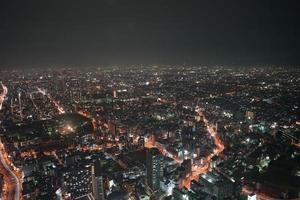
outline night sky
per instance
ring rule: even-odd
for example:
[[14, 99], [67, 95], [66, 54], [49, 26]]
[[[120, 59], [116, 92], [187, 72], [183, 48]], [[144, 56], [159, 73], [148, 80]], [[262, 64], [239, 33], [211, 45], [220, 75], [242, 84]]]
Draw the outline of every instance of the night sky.
[[160, 64], [218, 64], [231, 65], [278, 64], [295, 65], [300, 64], [300, 29], [299, 25], [300, 13], [300, 7], [298, 1], [282, 0], [221, 0], [217, 1], [213, 0], [202, 1], [184, 0], [179, 1], [175, 0], [108, 0], [104, 1], [50, 0], [0, 0], [0, 67], [47, 67], [103, 65]]

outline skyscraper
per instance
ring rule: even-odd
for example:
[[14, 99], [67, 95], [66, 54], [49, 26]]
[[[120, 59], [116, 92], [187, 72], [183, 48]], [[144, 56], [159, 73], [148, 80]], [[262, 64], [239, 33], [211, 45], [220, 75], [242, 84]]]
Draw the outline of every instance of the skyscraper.
[[95, 199], [96, 200], [104, 200], [105, 198], [104, 189], [103, 178], [103, 174], [100, 163], [98, 162], [96, 162], [92, 167], [92, 179], [93, 195]]
[[147, 151], [146, 160], [147, 178], [147, 184], [152, 190], [156, 190], [159, 189], [160, 181], [162, 176], [163, 176], [162, 157], [158, 149], [156, 148], [152, 148]]
[[216, 171], [213, 171], [206, 174], [201, 175], [200, 182], [200, 184], [203, 186], [202, 191], [216, 197], [217, 200], [222, 199], [231, 199], [234, 194], [235, 189], [234, 187], [234, 183], [230, 180]]

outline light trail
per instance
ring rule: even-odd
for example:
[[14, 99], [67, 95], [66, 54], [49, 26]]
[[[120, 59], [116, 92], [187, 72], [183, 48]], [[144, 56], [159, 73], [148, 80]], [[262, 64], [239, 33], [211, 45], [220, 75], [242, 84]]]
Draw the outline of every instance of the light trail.
[[38, 107], [35, 102], [34, 103], [32, 92], [31, 94], [30, 92], [29, 97], [33, 105], [37, 111], [39, 111]]
[[[3, 143], [0, 140], [0, 171], [2, 175], [3, 173], [4, 179], [4, 189], [5, 187], [4, 195], [4, 199], [9, 200], [20, 200], [21, 195], [21, 182], [17, 175], [16, 174], [18, 173], [11, 169], [10, 164], [11, 163], [8, 158], [7, 153], [5, 152]], [[1, 94], [0, 95], [0, 110], [2, 110], [2, 106], [8, 92], [8, 88], [1, 82], [2, 90], [3, 90]]]
[[203, 117], [203, 121], [207, 131], [213, 139], [216, 146], [212, 154], [208, 155], [204, 160], [204, 163], [200, 165], [198, 164], [193, 164], [191, 174], [181, 182], [180, 187], [185, 187], [189, 189], [192, 180], [197, 180], [199, 179], [199, 175], [206, 173], [207, 173], [210, 168], [211, 158], [216, 155], [218, 156], [224, 149], [224, 146], [216, 131], [214, 126], [212, 126], [203, 114], [200, 109], [197, 109], [196, 111], [198, 115]]
[[17, 177], [22, 175], [18, 174], [19, 173], [11, 169], [10, 164], [11, 163], [7, 156], [7, 154], [4, 149], [4, 147], [1, 141], [0, 142], [0, 172], [3, 174], [4, 178], [4, 184], [6, 188], [6, 190], [4, 194], [6, 200], [20, 200], [21, 196], [21, 182], [22, 182], [20, 178]]
[[6, 96], [8, 92], [8, 88], [1, 82], [1, 85], [3, 90], [1, 94], [0, 95], [0, 110], [2, 110], [2, 106]]
[[167, 157], [171, 158], [178, 163], [182, 163], [184, 161], [178, 157], [178, 156], [171, 153], [165, 148], [165, 146], [155, 141], [148, 140], [146, 141], [145, 142], [145, 147], [151, 149], [149, 148], [154, 148], [154, 147], [158, 149], [162, 155], [166, 156]]
[[64, 108], [63, 107], [59, 105], [59, 103], [52, 98], [51, 95], [46, 92], [46, 90], [39, 88], [37, 88], [38, 92], [42, 94], [48, 98], [50, 102], [52, 102], [56, 108], [58, 110], [59, 114], [64, 114], [65, 112]]

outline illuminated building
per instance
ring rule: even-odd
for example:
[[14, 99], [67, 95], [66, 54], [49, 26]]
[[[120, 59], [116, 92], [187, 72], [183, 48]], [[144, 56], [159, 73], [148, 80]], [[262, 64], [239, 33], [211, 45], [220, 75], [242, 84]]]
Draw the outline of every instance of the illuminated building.
[[187, 189], [185, 188], [180, 189], [178, 188], [174, 188], [173, 192], [173, 196], [175, 200], [187, 200], [191, 199], [189, 197], [189, 193]]
[[216, 197], [218, 200], [232, 197], [234, 192], [234, 186], [233, 182], [228, 179], [220, 174], [214, 171], [206, 174], [203, 174], [200, 179], [200, 184], [204, 185], [203, 186], [202, 190], [206, 193]]
[[93, 195], [95, 199], [96, 200], [103, 200], [105, 199], [105, 195], [103, 179], [103, 175], [101, 171], [100, 163], [96, 163], [96, 164], [92, 166], [92, 181], [93, 191]]
[[251, 194], [250, 196], [249, 194], [247, 200], [256, 200], [257, 199], [256, 194]]
[[158, 149], [156, 148], [152, 148], [147, 151], [146, 160], [147, 179], [147, 184], [152, 190], [156, 190], [159, 189], [160, 183], [160, 181], [163, 175], [162, 158]]
[[166, 180], [168, 181], [161, 182], [161, 183], [160, 187], [163, 192], [167, 195], [169, 196], [172, 195], [173, 191], [173, 190], [175, 187], [175, 182], [172, 180]]
[[91, 165], [86, 165], [82, 166], [72, 166], [67, 168], [63, 170], [62, 175], [63, 190], [68, 194], [70, 195], [72, 199], [92, 193], [92, 170]]
[[139, 200], [150, 200], [150, 197], [145, 195], [141, 195], [139, 198]]
[[192, 163], [191, 159], [187, 159], [186, 161], [185, 159], [181, 165], [184, 169], [184, 173], [182, 175], [183, 178], [187, 177], [191, 172], [192, 170]]
[[118, 98], [117, 91], [115, 90], [113, 90], [113, 98]]

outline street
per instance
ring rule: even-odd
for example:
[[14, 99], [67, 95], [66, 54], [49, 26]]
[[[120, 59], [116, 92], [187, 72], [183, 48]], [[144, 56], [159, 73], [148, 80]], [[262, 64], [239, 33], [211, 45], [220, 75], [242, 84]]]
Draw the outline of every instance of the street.
[[3, 148], [3, 144], [1, 142], [0, 147], [0, 173], [3, 174], [4, 179], [4, 183], [3, 194], [5, 200], [19, 200], [20, 198], [21, 187], [21, 183], [19, 179], [13, 170], [11, 170], [11, 168], [8, 163], [9, 163], [8, 160], [5, 155], [6, 155]]

